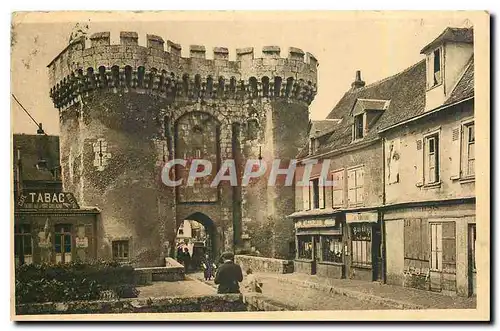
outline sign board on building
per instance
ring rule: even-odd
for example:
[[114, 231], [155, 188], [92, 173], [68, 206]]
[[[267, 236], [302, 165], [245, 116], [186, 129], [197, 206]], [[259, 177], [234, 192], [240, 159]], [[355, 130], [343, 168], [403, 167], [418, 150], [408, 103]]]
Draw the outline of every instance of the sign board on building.
[[329, 219], [317, 219], [303, 220], [299, 220], [295, 223], [295, 227], [298, 228], [306, 228], [327, 227], [334, 227], [336, 224], [335, 219], [331, 218], [327, 218]]
[[378, 213], [376, 212], [357, 212], [355, 213], [346, 213], [346, 223], [361, 223], [365, 222], [376, 223], [378, 220]]
[[58, 193], [50, 192], [23, 192], [19, 197], [17, 203], [17, 207], [23, 209], [79, 209], [79, 206], [73, 194], [68, 192], [62, 192]]

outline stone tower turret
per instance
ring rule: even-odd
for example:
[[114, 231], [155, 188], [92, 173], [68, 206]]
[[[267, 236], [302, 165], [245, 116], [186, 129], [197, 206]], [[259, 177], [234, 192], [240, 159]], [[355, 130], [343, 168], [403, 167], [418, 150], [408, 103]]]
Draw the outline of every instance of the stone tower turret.
[[[96, 206], [102, 210], [102, 221], [98, 230], [99, 255], [104, 258], [111, 257], [112, 241], [128, 239], [131, 259], [138, 265], [159, 265], [166, 253], [163, 248], [167, 242], [172, 246], [179, 226], [185, 219], [196, 220], [204, 225], [211, 237], [210, 247], [215, 255], [226, 249], [244, 249], [252, 245], [265, 255], [286, 256], [293, 233], [293, 224], [284, 217], [294, 211], [293, 187], [269, 187], [262, 181], [246, 187], [222, 184], [214, 188], [204, 181], [191, 187], [168, 187], [160, 181], [163, 164], [174, 158], [189, 159], [203, 158], [212, 161], [216, 172], [224, 159], [249, 159], [261, 157], [264, 163], [280, 157], [284, 164], [295, 156], [305, 142], [309, 117], [308, 107], [316, 93], [317, 59], [297, 48], [290, 48], [286, 58], [282, 58], [279, 46], [269, 46], [262, 49], [263, 58], [254, 58], [254, 48], [236, 49], [236, 61], [230, 61], [228, 48], [215, 46], [212, 59], [207, 59], [205, 46], [190, 45], [188, 58], [181, 57], [181, 45], [154, 35], [147, 35], [147, 46], [138, 45], [138, 34], [134, 32], [120, 32], [120, 45], [111, 45], [109, 31], [90, 35], [90, 47], [86, 47], [84, 37], [74, 40], [49, 65], [50, 95], [60, 115], [60, 144], [64, 189], [75, 194], [81, 205]], [[175, 168], [176, 176], [184, 170]]]

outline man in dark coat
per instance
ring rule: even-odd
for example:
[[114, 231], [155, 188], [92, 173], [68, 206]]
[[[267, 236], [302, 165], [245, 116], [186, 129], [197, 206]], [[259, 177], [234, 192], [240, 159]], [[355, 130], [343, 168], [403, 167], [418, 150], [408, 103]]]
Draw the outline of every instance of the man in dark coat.
[[243, 278], [242, 270], [239, 265], [234, 263], [234, 254], [230, 252], [227, 252], [222, 255], [223, 262], [218, 269], [216, 275], [214, 282], [219, 285], [218, 288], [218, 294], [229, 293], [240, 293], [239, 286], [239, 282], [242, 282]]

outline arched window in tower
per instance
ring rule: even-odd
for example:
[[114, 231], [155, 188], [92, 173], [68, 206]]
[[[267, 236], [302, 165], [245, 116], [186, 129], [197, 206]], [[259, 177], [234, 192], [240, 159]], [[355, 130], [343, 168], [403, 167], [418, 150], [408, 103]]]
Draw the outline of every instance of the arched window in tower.
[[230, 93], [233, 94], [236, 92], [236, 86], [237, 84], [236, 79], [234, 76], [230, 78], [230, 85], [229, 90], [230, 88]]
[[207, 79], [206, 92], [206, 96], [207, 98], [211, 98], [212, 97], [213, 87], [213, 80], [212, 76], [208, 76]]
[[99, 69], [99, 86], [100, 88], [104, 88], [107, 87], [107, 82], [106, 69], [104, 66], [100, 66]]
[[112, 80], [113, 84], [112, 86], [116, 88], [119, 87], [120, 81], [119, 72], [119, 68], [118, 66], [114, 66], [111, 68]]
[[262, 79], [262, 91], [263, 97], [268, 97], [269, 95], [269, 78], [266, 76], [265, 75]]
[[285, 93], [285, 97], [291, 97], [292, 90], [294, 81], [293, 77], [289, 77], [287, 80], [287, 83]]
[[132, 83], [132, 70], [131, 66], [126, 66], [125, 69], [125, 83], [127, 87], [131, 87]]
[[189, 92], [189, 76], [188, 74], [184, 74], [182, 78], [182, 82], [183, 86], [182, 85], [183, 90], [183, 94], [187, 97]]
[[138, 87], [143, 88], [144, 86], [145, 68], [146, 67], [141, 66], [139, 67], [138, 68], [137, 78], [138, 82]]
[[148, 84], [147, 88], [150, 89], [154, 88], [153, 87], [155, 78], [157, 73], [157, 69], [155, 68], [151, 68], [149, 75]]
[[279, 97], [281, 94], [281, 90], [282, 78], [280, 77], [275, 77], [274, 88], [274, 95], [275, 97]]
[[258, 91], [257, 80], [255, 77], [251, 77], [249, 80], [250, 89], [250, 93], [252, 98], [257, 98], [258, 96]]
[[222, 98], [224, 94], [225, 86], [225, 81], [224, 77], [220, 76], [218, 80], [217, 92], [217, 96], [218, 98]]

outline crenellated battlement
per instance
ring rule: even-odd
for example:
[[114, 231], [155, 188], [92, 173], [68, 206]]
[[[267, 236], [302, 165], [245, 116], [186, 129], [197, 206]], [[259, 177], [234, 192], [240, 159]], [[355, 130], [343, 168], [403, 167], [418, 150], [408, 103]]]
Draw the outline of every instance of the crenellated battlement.
[[316, 93], [317, 70], [318, 62], [313, 55], [291, 46], [285, 59], [279, 46], [266, 46], [262, 48], [262, 57], [256, 59], [253, 47], [241, 48], [236, 49], [235, 60], [230, 60], [230, 50], [225, 47], [215, 47], [211, 50], [212, 58], [208, 59], [205, 45], [189, 45], [189, 57], [181, 57], [182, 46], [170, 40], [165, 41], [162, 37], [150, 34], [146, 35], [146, 46], [139, 45], [139, 35], [135, 32], [121, 31], [119, 45], [111, 45], [111, 34], [107, 32], [95, 33], [89, 37], [89, 45], [83, 37], [72, 42], [48, 65], [51, 88], [51, 96], [57, 108], [63, 108], [75, 102], [79, 95], [98, 89], [111, 88], [117, 90], [143, 89], [150, 90], [166, 98], [213, 99], [222, 99], [289, 98], [308, 104], [312, 102]]

